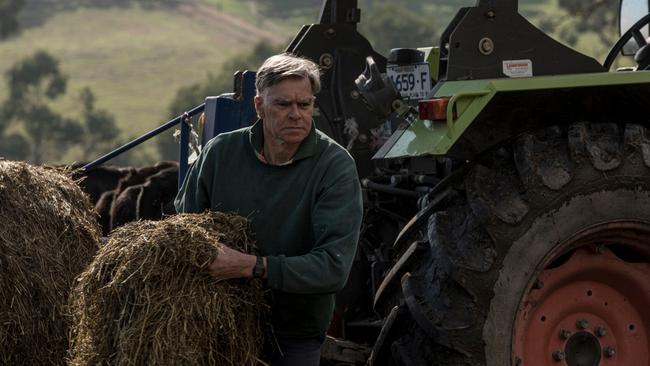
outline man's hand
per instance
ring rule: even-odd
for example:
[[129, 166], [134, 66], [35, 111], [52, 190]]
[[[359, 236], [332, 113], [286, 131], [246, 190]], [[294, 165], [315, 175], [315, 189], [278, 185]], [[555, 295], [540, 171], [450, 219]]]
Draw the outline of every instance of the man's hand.
[[211, 276], [218, 280], [223, 280], [235, 278], [252, 277], [253, 267], [255, 266], [256, 256], [246, 254], [230, 248], [219, 243], [218, 246], [218, 253], [214, 262], [210, 264], [208, 269]]

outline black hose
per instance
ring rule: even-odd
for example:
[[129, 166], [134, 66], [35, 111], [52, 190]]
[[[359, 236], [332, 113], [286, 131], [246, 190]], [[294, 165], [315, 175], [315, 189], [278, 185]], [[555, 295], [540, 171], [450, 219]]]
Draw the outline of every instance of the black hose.
[[427, 193], [413, 191], [394, 187], [392, 186], [380, 184], [371, 181], [367, 179], [362, 179], [362, 186], [376, 191], [398, 195], [415, 198], [419, 198]]

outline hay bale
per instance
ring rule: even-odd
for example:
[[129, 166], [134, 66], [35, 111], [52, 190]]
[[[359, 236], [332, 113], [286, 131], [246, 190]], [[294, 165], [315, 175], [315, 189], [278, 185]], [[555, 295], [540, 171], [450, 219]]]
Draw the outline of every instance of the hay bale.
[[65, 364], [70, 317], [66, 317], [67, 299], [75, 278], [91, 260], [99, 245], [99, 228], [88, 198], [71, 179], [56, 171], [19, 162], [0, 161], [0, 364], [38, 365]]
[[100, 250], [92, 263], [78, 279], [79, 283], [70, 297], [74, 318], [70, 364], [75, 365], [94, 365], [98, 364], [129, 365], [254, 365], [260, 350], [262, 339], [260, 329], [261, 314], [266, 308], [262, 286], [259, 280], [240, 279], [217, 282], [208, 274], [207, 267], [217, 257], [216, 240], [245, 252], [251, 252], [252, 246], [247, 234], [247, 220], [238, 216], [215, 213], [182, 214], [169, 217], [162, 221], [142, 221], [128, 224], [115, 230], [106, 245]]

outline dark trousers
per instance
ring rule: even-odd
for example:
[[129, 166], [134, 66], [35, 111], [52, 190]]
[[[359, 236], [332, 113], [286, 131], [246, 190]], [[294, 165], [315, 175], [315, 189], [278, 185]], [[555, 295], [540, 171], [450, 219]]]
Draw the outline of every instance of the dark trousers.
[[325, 338], [323, 335], [318, 337], [310, 338], [295, 338], [277, 337], [277, 340], [281, 353], [276, 351], [269, 361], [270, 366], [318, 366], [320, 362], [320, 350]]

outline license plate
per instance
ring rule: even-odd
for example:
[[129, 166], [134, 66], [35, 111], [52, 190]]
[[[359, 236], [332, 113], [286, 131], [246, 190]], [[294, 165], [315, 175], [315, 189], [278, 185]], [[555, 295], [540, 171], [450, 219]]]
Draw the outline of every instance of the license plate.
[[407, 99], [421, 99], [427, 96], [431, 89], [431, 78], [428, 63], [417, 63], [419, 64], [401, 65], [387, 65], [387, 74], [402, 96]]

